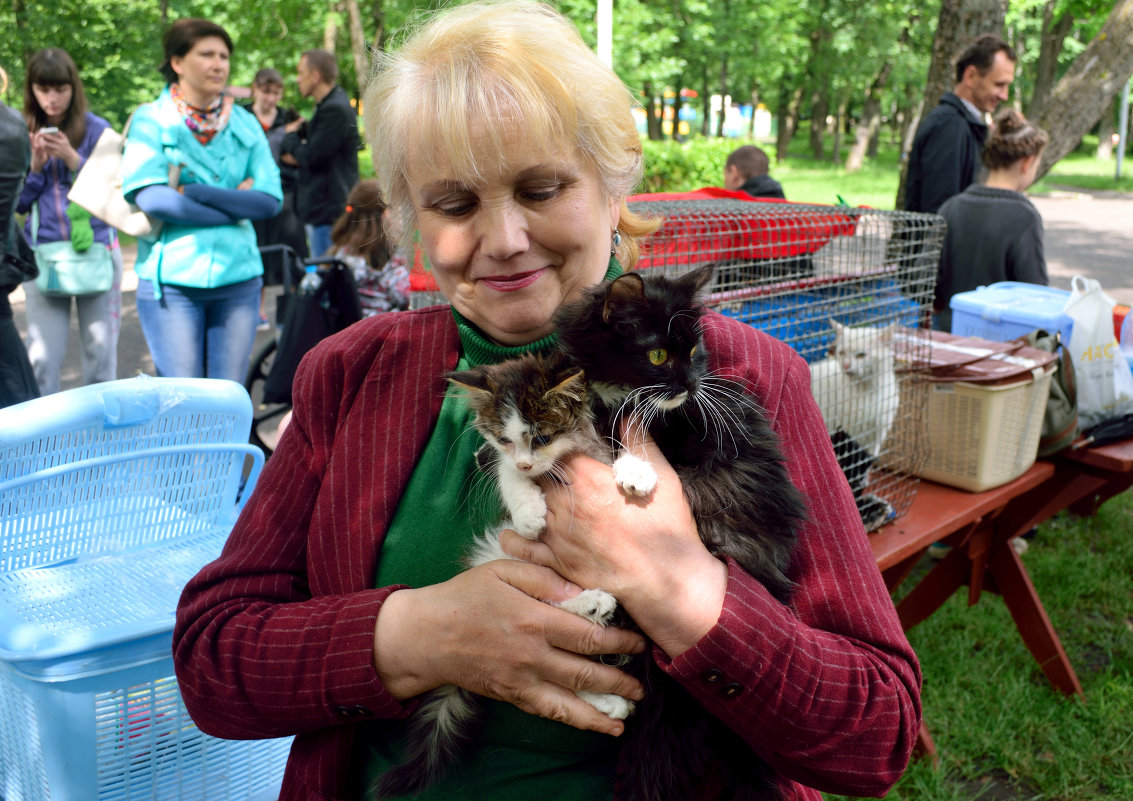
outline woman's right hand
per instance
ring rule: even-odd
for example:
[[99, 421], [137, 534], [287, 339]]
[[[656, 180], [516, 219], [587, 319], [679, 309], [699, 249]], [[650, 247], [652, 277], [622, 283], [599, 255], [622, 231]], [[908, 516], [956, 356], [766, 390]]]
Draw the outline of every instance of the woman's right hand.
[[32, 155], [30, 165], [31, 172], [40, 173], [50, 156], [48, 152], [46, 136], [38, 131], [30, 136], [31, 149]]
[[617, 736], [624, 731], [624, 724], [605, 716], [575, 694], [575, 690], [615, 694], [635, 700], [642, 698], [642, 686], [626, 673], [588, 658], [592, 655], [641, 652], [646, 644], [639, 634], [601, 626], [544, 602], [562, 602], [582, 590], [547, 568], [513, 560], [500, 560], [470, 569], [441, 584], [395, 592], [385, 600], [375, 625], [374, 664], [388, 690], [402, 701], [444, 684], [454, 684], [485, 696], [512, 703], [523, 711], [585, 729]]

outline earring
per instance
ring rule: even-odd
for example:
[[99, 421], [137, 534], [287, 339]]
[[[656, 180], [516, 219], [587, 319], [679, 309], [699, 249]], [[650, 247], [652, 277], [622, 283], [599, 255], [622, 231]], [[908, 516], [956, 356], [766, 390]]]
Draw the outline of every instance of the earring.
[[621, 243], [621, 236], [619, 230], [615, 227], [612, 234], [612, 242], [610, 254], [613, 257], [616, 253], [617, 249]]

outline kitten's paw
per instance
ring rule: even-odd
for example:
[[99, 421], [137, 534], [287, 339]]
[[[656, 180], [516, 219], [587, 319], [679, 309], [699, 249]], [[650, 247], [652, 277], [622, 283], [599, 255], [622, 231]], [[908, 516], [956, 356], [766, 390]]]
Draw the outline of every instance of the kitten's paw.
[[609, 622], [617, 608], [617, 600], [612, 594], [600, 589], [587, 589], [572, 598], [557, 605], [561, 608], [599, 624], [604, 625]]
[[599, 711], [614, 719], [622, 720], [628, 718], [635, 708], [634, 702], [613, 694], [599, 694], [586, 691], [579, 691], [575, 694], [582, 699], [588, 702]]
[[614, 463], [614, 474], [616, 483], [622, 491], [631, 496], [643, 497], [649, 495], [655, 488], [657, 481], [656, 473], [649, 463], [631, 454], [623, 453]]
[[522, 536], [530, 540], [537, 540], [545, 529], [546, 525], [544, 508], [543, 513], [537, 515], [533, 513], [527, 514], [514, 514], [512, 521], [515, 530]]

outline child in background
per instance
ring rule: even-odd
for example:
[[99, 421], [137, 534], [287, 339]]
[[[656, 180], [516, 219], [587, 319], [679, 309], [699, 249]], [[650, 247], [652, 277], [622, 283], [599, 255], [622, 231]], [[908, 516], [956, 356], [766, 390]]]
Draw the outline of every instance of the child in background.
[[331, 232], [332, 245], [330, 254], [347, 264], [353, 271], [364, 316], [371, 316], [383, 312], [408, 309], [410, 277], [406, 258], [390, 244], [386, 237], [383, 222], [388, 210], [381, 197], [377, 180], [367, 179], [358, 182], [349, 192], [345, 211], [335, 222]]

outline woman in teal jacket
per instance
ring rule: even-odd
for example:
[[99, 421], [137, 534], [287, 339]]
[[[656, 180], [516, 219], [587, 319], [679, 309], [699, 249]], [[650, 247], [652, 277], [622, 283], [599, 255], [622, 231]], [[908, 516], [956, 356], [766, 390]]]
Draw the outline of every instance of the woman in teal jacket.
[[138, 109], [132, 118], [123, 160], [123, 189], [127, 197], [162, 224], [156, 234], [139, 240], [136, 270], [139, 281], [136, 301], [140, 322], [159, 375], [244, 380], [258, 322], [263, 269], [251, 220], [275, 216], [282, 198], [279, 172], [261, 127], [254, 116], [225, 96], [232, 42], [222, 27], [204, 19], [183, 19], [174, 23], [164, 35], [165, 60], [160, 70], [169, 83], [157, 100]]

